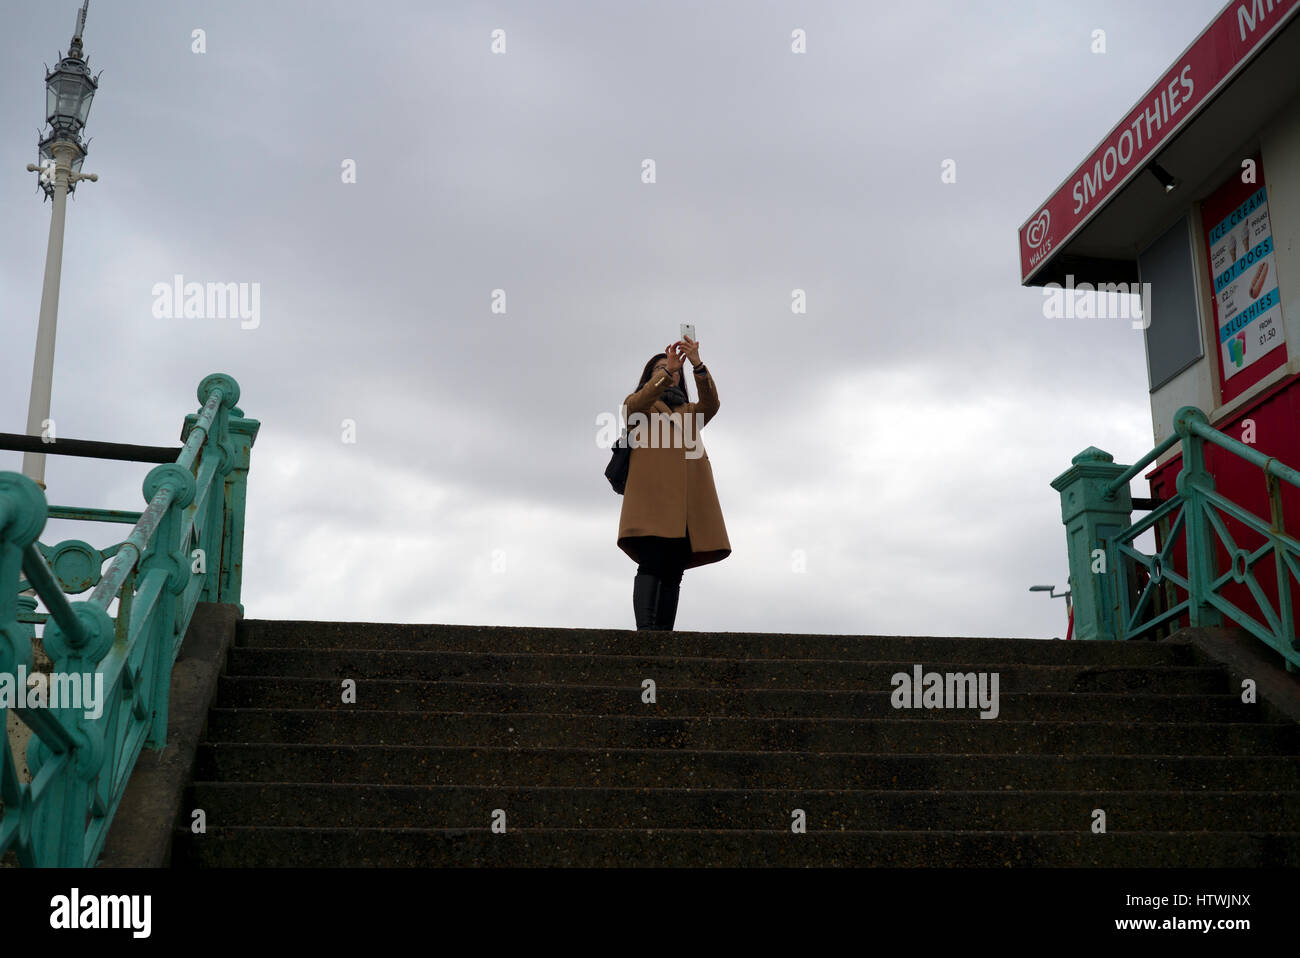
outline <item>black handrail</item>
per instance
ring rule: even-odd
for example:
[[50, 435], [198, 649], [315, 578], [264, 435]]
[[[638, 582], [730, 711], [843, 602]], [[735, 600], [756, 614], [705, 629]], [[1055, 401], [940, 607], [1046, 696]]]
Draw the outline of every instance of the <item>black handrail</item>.
[[46, 442], [42, 437], [20, 434], [0, 433], [0, 450], [41, 453], [48, 455], [63, 455], [89, 458], [150, 463], [174, 463], [181, 451], [181, 447], [163, 447], [76, 439], [60, 438], [53, 442]]
[[1168, 500], [1159, 498], [1131, 497], [1131, 503], [1134, 510], [1143, 511], [1152, 511]]

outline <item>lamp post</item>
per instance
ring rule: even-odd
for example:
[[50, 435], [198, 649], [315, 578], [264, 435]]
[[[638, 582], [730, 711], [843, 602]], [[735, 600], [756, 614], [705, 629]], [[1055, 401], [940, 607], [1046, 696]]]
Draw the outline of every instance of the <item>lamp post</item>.
[[1029, 587], [1029, 591], [1034, 592], [1048, 592], [1050, 598], [1065, 598], [1067, 611], [1068, 623], [1066, 639], [1068, 640], [1072, 638], [1073, 623], [1072, 593], [1068, 590], [1059, 594], [1055, 593], [1055, 585], [1036, 585]]
[[[37, 145], [41, 165], [29, 164], [27, 170], [40, 173], [40, 182], [45, 194], [53, 202], [28, 414], [27, 435], [43, 436], [50, 414], [52, 379], [67, 197], [81, 180], [97, 181], [97, 175], [80, 172], [88, 149], [80, 139], [99, 80], [91, 75], [81, 46], [89, 0], [85, 0], [77, 15], [75, 30], [68, 53], [46, 77], [47, 106], [46, 113], [50, 131]], [[45, 454], [26, 452], [23, 459], [23, 473], [44, 488]]]

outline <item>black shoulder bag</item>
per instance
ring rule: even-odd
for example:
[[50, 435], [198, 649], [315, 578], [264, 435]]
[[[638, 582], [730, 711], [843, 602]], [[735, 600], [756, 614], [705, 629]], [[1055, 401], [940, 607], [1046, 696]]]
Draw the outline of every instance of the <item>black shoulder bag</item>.
[[622, 435], [612, 448], [611, 458], [605, 470], [605, 475], [614, 491], [620, 495], [624, 494], [629, 472], [631, 448], [628, 444], [628, 430], [624, 428]]

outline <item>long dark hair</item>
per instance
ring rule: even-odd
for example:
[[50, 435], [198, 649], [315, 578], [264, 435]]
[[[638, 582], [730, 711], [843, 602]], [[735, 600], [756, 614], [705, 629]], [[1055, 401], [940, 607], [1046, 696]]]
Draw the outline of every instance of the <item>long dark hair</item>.
[[[661, 359], [666, 359], [666, 353], [661, 352], [649, 358], [651, 359], [646, 363], [635, 391], [639, 391], [650, 380], [654, 365]], [[688, 378], [684, 374], [684, 367], [679, 372], [679, 387], [687, 394], [689, 402], [689, 395], [686, 384]]]

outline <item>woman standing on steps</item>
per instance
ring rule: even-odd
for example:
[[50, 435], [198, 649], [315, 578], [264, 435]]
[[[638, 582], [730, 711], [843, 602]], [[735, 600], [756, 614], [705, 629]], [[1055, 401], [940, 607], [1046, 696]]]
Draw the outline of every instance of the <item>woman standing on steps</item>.
[[[673, 630], [683, 570], [723, 560], [731, 551], [708, 457], [700, 438], [700, 429], [717, 414], [720, 403], [712, 377], [699, 358], [699, 342], [686, 338], [646, 362], [636, 391], [624, 398], [624, 417], [628, 421], [631, 452], [616, 544], [639, 566], [634, 580], [633, 603], [637, 629]], [[691, 362], [700, 400], [689, 403], [682, 375], [684, 358]]]

